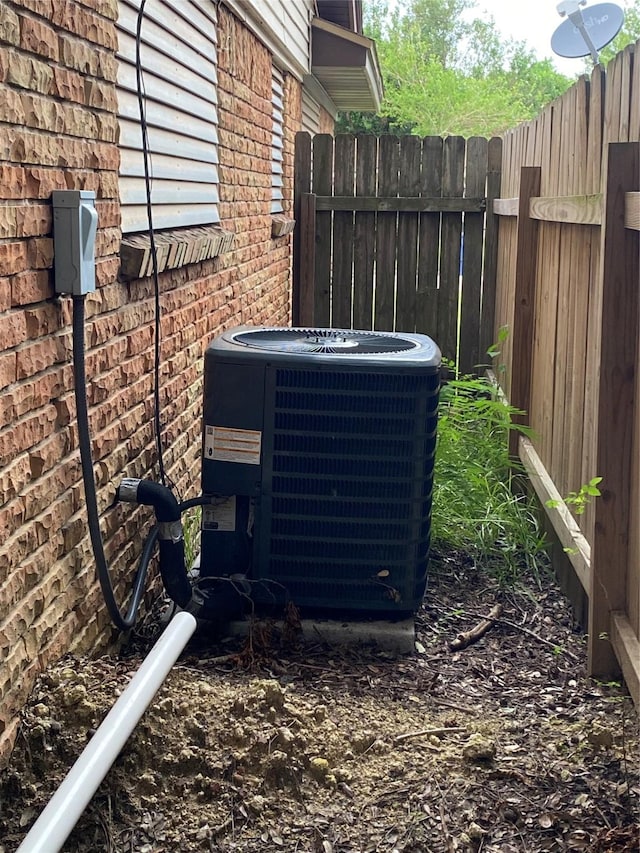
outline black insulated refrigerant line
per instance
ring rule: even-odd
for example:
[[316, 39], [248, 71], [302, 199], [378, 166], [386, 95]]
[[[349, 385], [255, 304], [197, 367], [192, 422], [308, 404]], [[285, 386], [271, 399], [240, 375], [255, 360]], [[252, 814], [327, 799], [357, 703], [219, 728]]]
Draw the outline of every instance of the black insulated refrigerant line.
[[159, 549], [159, 566], [164, 587], [170, 598], [182, 609], [192, 608], [193, 590], [186, 573], [185, 562], [184, 541], [180, 505], [171, 491], [161, 484], [148, 480], [125, 478], [118, 487], [116, 493], [116, 500], [152, 506], [155, 512], [157, 521], [157, 538]]

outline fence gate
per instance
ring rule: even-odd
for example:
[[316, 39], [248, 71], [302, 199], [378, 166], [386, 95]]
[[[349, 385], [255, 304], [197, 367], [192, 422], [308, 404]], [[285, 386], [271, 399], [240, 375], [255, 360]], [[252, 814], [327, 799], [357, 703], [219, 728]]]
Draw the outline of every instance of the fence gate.
[[463, 372], [473, 372], [476, 365], [484, 363], [493, 335], [496, 252], [497, 242], [492, 200], [500, 195], [501, 139], [401, 136], [310, 135], [304, 132], [296, 134], [294, 197], [296, 228], [294, 234], [293, 325], [425, 333], [436, 341], [446, 358], [456, 361]]

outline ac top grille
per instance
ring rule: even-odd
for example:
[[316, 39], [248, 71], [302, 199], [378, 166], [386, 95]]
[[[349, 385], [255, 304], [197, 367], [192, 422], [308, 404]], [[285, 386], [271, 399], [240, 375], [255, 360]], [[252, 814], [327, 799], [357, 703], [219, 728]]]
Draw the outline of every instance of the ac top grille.
[[385, 353], [396, 353], [409, 351], [416, 348], [416, 341], [391, 333], [380, 333], [369, 331], [326, 329], [292, 328], [264, 328], [233, 332], [233, 338], [236, 343], [258, 349], [262, 349], [272, 352], [305, 354], [314, 353], [362, 356]]
[[438, 371], [401, 374], [381, 371], [319, 370], [276, 368], [271, 399], [264, 408], [272, 414], [270, 428], [272, 448], [270, 470], [263, 473], [269, 483], [260, 513], [264, 521], [254, 557], [257, 577], [280, 583], [299, 604], [336, 609], [336, 596], [344, 609], [413, 611], [424, 592], [430, 536], [431, 499], [439, 380]]

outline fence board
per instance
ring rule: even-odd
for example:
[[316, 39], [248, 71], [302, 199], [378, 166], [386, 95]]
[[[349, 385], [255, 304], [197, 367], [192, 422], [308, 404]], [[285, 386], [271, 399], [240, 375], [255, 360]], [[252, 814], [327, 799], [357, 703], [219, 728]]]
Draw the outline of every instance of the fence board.
[[[295, 139], [294, 168], [294, 217], [297, 222], [301, 223], [301, 197], [311, 191], [311, 139], [307, 133], [298, 132]], [[313, 288], [313, 276], [308, 274], [307, 267], [308, 262], [306, 252], [302, 252], [302, 227], [293, 231], [293, 278], [295, 282], [310, 281]], [[299, 304], [302, 297], [300, 287], [294, 287], [292, 291], [292, 322], [294, 326], [298, 325], [302, 322], [301, 315], [303, 310]]]
[[485, 358], [489, 348], [497, 341], [495, 334], [497, 255], [498, 257], [498, 221], [493, 209], [493, 201], [501, 195], [501, 175], [502, 139], [496, 138], [489, 141], [487, 157], [487, 199], [485, 225], [484, 265], [482, 281], [480, 342], [479, 346], [481, 358]]
[[[567, 226], [568, 237], [571, 242], [571, 256], [570, 330], [568, 368], [567, 372], [568, 388], [567, 398], [569, 403], [566, 421], [565, 452], [567, 463], [567, 478], [569, 489], [577, 491], [582, 483], [583, 429], [584, 424], [588, 301], [588, 284], [590, 268], [590, 249], [591, 229], [572, 224]], [[574, 126], [574, 169], [570, 186], [581, 190], [586, 187], [588, 127], [587, 87], [585, 78], [581, 78], [574, 88], [576, 96]]]
[[601, 66], [595, 66], [591, 76], [589, 96], [588, 149], [589, 153], [587, 187], [587, 192], [600, 193], [602, 189], [603, 131], [604, 121], [604, 95], [605, 79]]
[[296, 313], [292, 315], [293, 326], [315, 326], [315, 299], [314, 276], [316, 240], [316, 220], [315, 197], [311, 194], [304, 194], [298, 209], [298, 222], [302, 224], [298, 229], [298, 246], [300, 254], [304, 261], [300, 268], [297, 291]]
[[[418, 268], [418, 282], [416, 300], [416, 331], [428, 334], [437, 340], [438, 306], [437, 295], [440, 239], [440, 213], [423, 213], [420, 218], [419, 229]], [[423, 140], [422, 147], [421, 178], [421, 196], [430, 198], [442, 196], [443, 140], [439, 137], [428, 137]]]
[[[399, 216], [398, 227], [396, 314], [395, 327], [397, 331], [414, 332], [416, 327], [417, 250], [418, 242], [418, 215], [406, 213]], [[420, 184], [421, 139], [413, 135], [400, 138], [399, 167], [399, 180], [398, 191], [400, 196], [419, 196]]]
[[633, 73], [631, 83], [631, 87], [632, 95], [630, 99], [631, 107], [629, 133], [629, 141], [640, 141], [640, 40], [638, 40], [634, 46], [633, 63]]
[[633, 53], [633, 49], [631, 45], [628, 45], [621, 54], [620, 61], [621, 66], [620, 75], [620, 120], [619, 141], [629, 141], [631, 103], [630, 102], [631, 90], [630, 86], [632, 69], [631, 68]]
[[[561, 227], [560, 269], [560, 296], [556, 342], [556, 405], [561, 407], [562, 419], [556, 413], [556, 427], [553, 439], [553, 452], [557, 454], [554, 467], [558, 474], [557, 483], [562, 493], [566, 494], [574, 487], [571, 482], [569, 468], [569, 449], [566, 443], [570, 433], [570, 423], [573, 404], [572, 398], [574, 322], [576, 279], [575, 268], [577, 249], [575, 240], [579, 235], [579, 230], [572, 226]], [[563, 100], [562, 138], [565, 142], [561, 170], [561, 194], [569, 194], [577, 179], [577, 162], [579, 158], [576, 151], [577, 102], [578, 84], [575, 84]]]
[[[462, 215], [455, 213], [444, 213], [442, 217], [440, 269], [438, 295], [438, 323], [437, 340], [445, 357], [455, 359], [457, 350], [458, 334], [458, 299], [460, 280], [460, 268], [462, 225]], [[461, 137], [450, 136], [445, 139], [444, 146], [443, 175], [443, 195], [451, 197], [464, 195], [465, 140]]]
[[[368, 330], [373, 329], [373, 298], [374, 262], [376, 239], [376, 217], [374, 212], [356, 212], [354, 230], [354, 271], [353, 322], [354, 328]], [[377, 158], [377, 137], [370, 135], [362, 135], [357, 138], [356, 185], [356, 196], [375, 196], [377, 188], [376, 172]]]
[[[555, 348], [554, 403], [554, 415], [552, 423], [551, 450], [551, 468], [554, 472], [554, 479], [559, 490], [563, 494], [568, 493], [568, 483], [566, 474], [565, 419], [567, 407], [566, 395], [570, 316], [569, 309], [571, 282], [571, 258], [572, 244], [565, 229], [558, 225], [559, 235], [559, 247], [557, 279], [558, 296], [557, 301]], [[570, 183], [570, 170], [573, 157], [574, 133], [570, 123], [575, 107], [574, 93], [571, 89], [558, 105], [559, 121], [557, 140], [559, 154], [557, 179], [559, 195], [569, 195]]]
[[[316, 212], [316, 249], [314, 271], [315, 289], [314, 312], [315, 324], [321, 327], [330, 327], [331, 308], [330, 301], [331, 277], [331, 267], [330, 263], [332, 242], [332, 212]], [[320, 134], [313, 137], [313, 190], [316, 195], [331, 195], [333, 180], [333, 137], [328, 134]]]
[[[608, 143], [619, 141], [620, 137], [620, 129], [621, 93], [620, 89], [621, 67], [621, 58], [620, 54], [609, 63], [606, 75], [606, 84], [604, 106], [603, 150], [606, 155]], [[603, 166], [603, 181], [607, 174], [606, 157]]]
[[[496, 342], [500, 341], [498, 357], [496, 361], [496, 371], [501, 385], [507, 397], [510, 398], [512, 373], [511, 368], [512, 332], [513, 328], [514, 302], [515, 262], [517, 242], [517, 219], [504, 219], [498, 220], [498, 240], [500, 248], [497, 263], [496, 313], [494, 338]], [[507, 333], [506, 338], [500, 340], [503, 328]]]
[[[537, 292], [532, 365], [532, 381], [530, 423], [535, 432], [537, 449], [544, 466], [551, 472], [551, 462], [554, 421], [556, 346], [556, 334], [559, 287], [558, 283], [561, 227], [553, 222], [540, 225], [538, 257], [540, 262], [540, 272]], [[560, 172], [559, 165], [562, 110], [559, 104], [553, 104], [542, 117], [545, 137], [542, 148], [541, 181], [541, 192], [557, 196], [560, 192]]]
[[[598, 369], [600, 354], [600, 320], [602, 301], [602, 283], [599, 275], [600, 263], [600, 247], [599, 232], [594, 230], [591, 235], [587, 329], [588, 344], [585, 371], [585, 417], [583, 431], [583, 456], [581, 484], [598, 474], [595, 469], [597, 433], [597, 391]], [[602, 192], [602, 164], [603, 160], [602, 139], [604, 120], [604, 100], [605, 78], [601, 67], [596, 65], [591, 76], [589, 95], [588, 147], [587, 192]], [[588, 505], [582, 519], [581, 526], [589, 541], [593, 542], [594, 511], [592, 505]]]
[[[464, 219], [464, 232], [462, 286], [462, 302], [460, 314], [460, 331], [459, 366], [463, 373], [473, 373], [485, 353], [480, 354], [480, 326], [477, 319], [481, 316], [481, 305], [484, 215], [467, 213]], [[484, 196], [486, 187], [488, 158], [487, 139], [474, 137], [467, 141], [465, 196]]]
[[[538, 223], [528, 217], [529, 200], [540, 193], [540, 167], [522, 167], [519, 196], [520, 200], [520, 208], [518, 220], [517, 255], [514, 298], [515, 310], [513, 325], [513, 375], [511, 391], [511, 403], [524, 414], [514, 416], [515, 423], [528, 423], [531, 400], [531, 375], [527, 365], [531, 362], [536, 292], [538, 237]], [[512, 431], [510, 437], [510, 450], [513, 457], [517, 455], [518, 432]]]
[[[397, 213], [380, 212], [377, 218], [377, 240], [374, 325], [375, 330], [394, 330], [396, 256], [397, 238]], [[380, 137], [378, 153], [378, 185], [381, 196], [397, 196], [398, 186], [399, 147], [397, 137], [386, 135]]]
[[[333, 217], [333, 257], [331, 313], [331, 325], [336, 328], [351, 328], [352, 320], [352, 286], [354, 249], [353, 240], [354, 214], [350, 211], [335, 211]], [[355, 180], [355, 137], [351, 135], [337, 135], [334, 144], [334, 195], [353, 197]]]

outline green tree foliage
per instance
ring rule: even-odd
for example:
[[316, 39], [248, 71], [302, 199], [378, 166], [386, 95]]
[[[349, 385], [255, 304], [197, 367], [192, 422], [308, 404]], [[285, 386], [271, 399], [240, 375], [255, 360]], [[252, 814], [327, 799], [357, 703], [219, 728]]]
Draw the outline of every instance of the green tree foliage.
[[415, 133], [421, 135], [490, 135], [502, 132], [537, 114], [543, 106], [566, 90], [571, 81], [556, 71], [549, 60], [539, 61], [523, 42], [505, 41], [500, 35], [493, 20], [471, 19], [465, 13], [475, 7], [473, 0], [409, 0], [390, 9], [387, 0], [369, 0], [365, 7], [365, 30], [375, 39], [385, 84], [385, 98], [379, 115], [374, 117], [351, 113], [342, 115], [338, 124], [338, 131]]
[[[612, 42], [601, 50], [599, 56], [601, 65], [606, 66], [611, 59], [628, 45], [636, 42], [640, 37], [640, 0], [628, 0], [620, 5], [624, 6], [625, 14], [625, 18], [623, 26], [620, 32]], [[590, 71], [592, 63], [588, 61], [586, 70]]]

